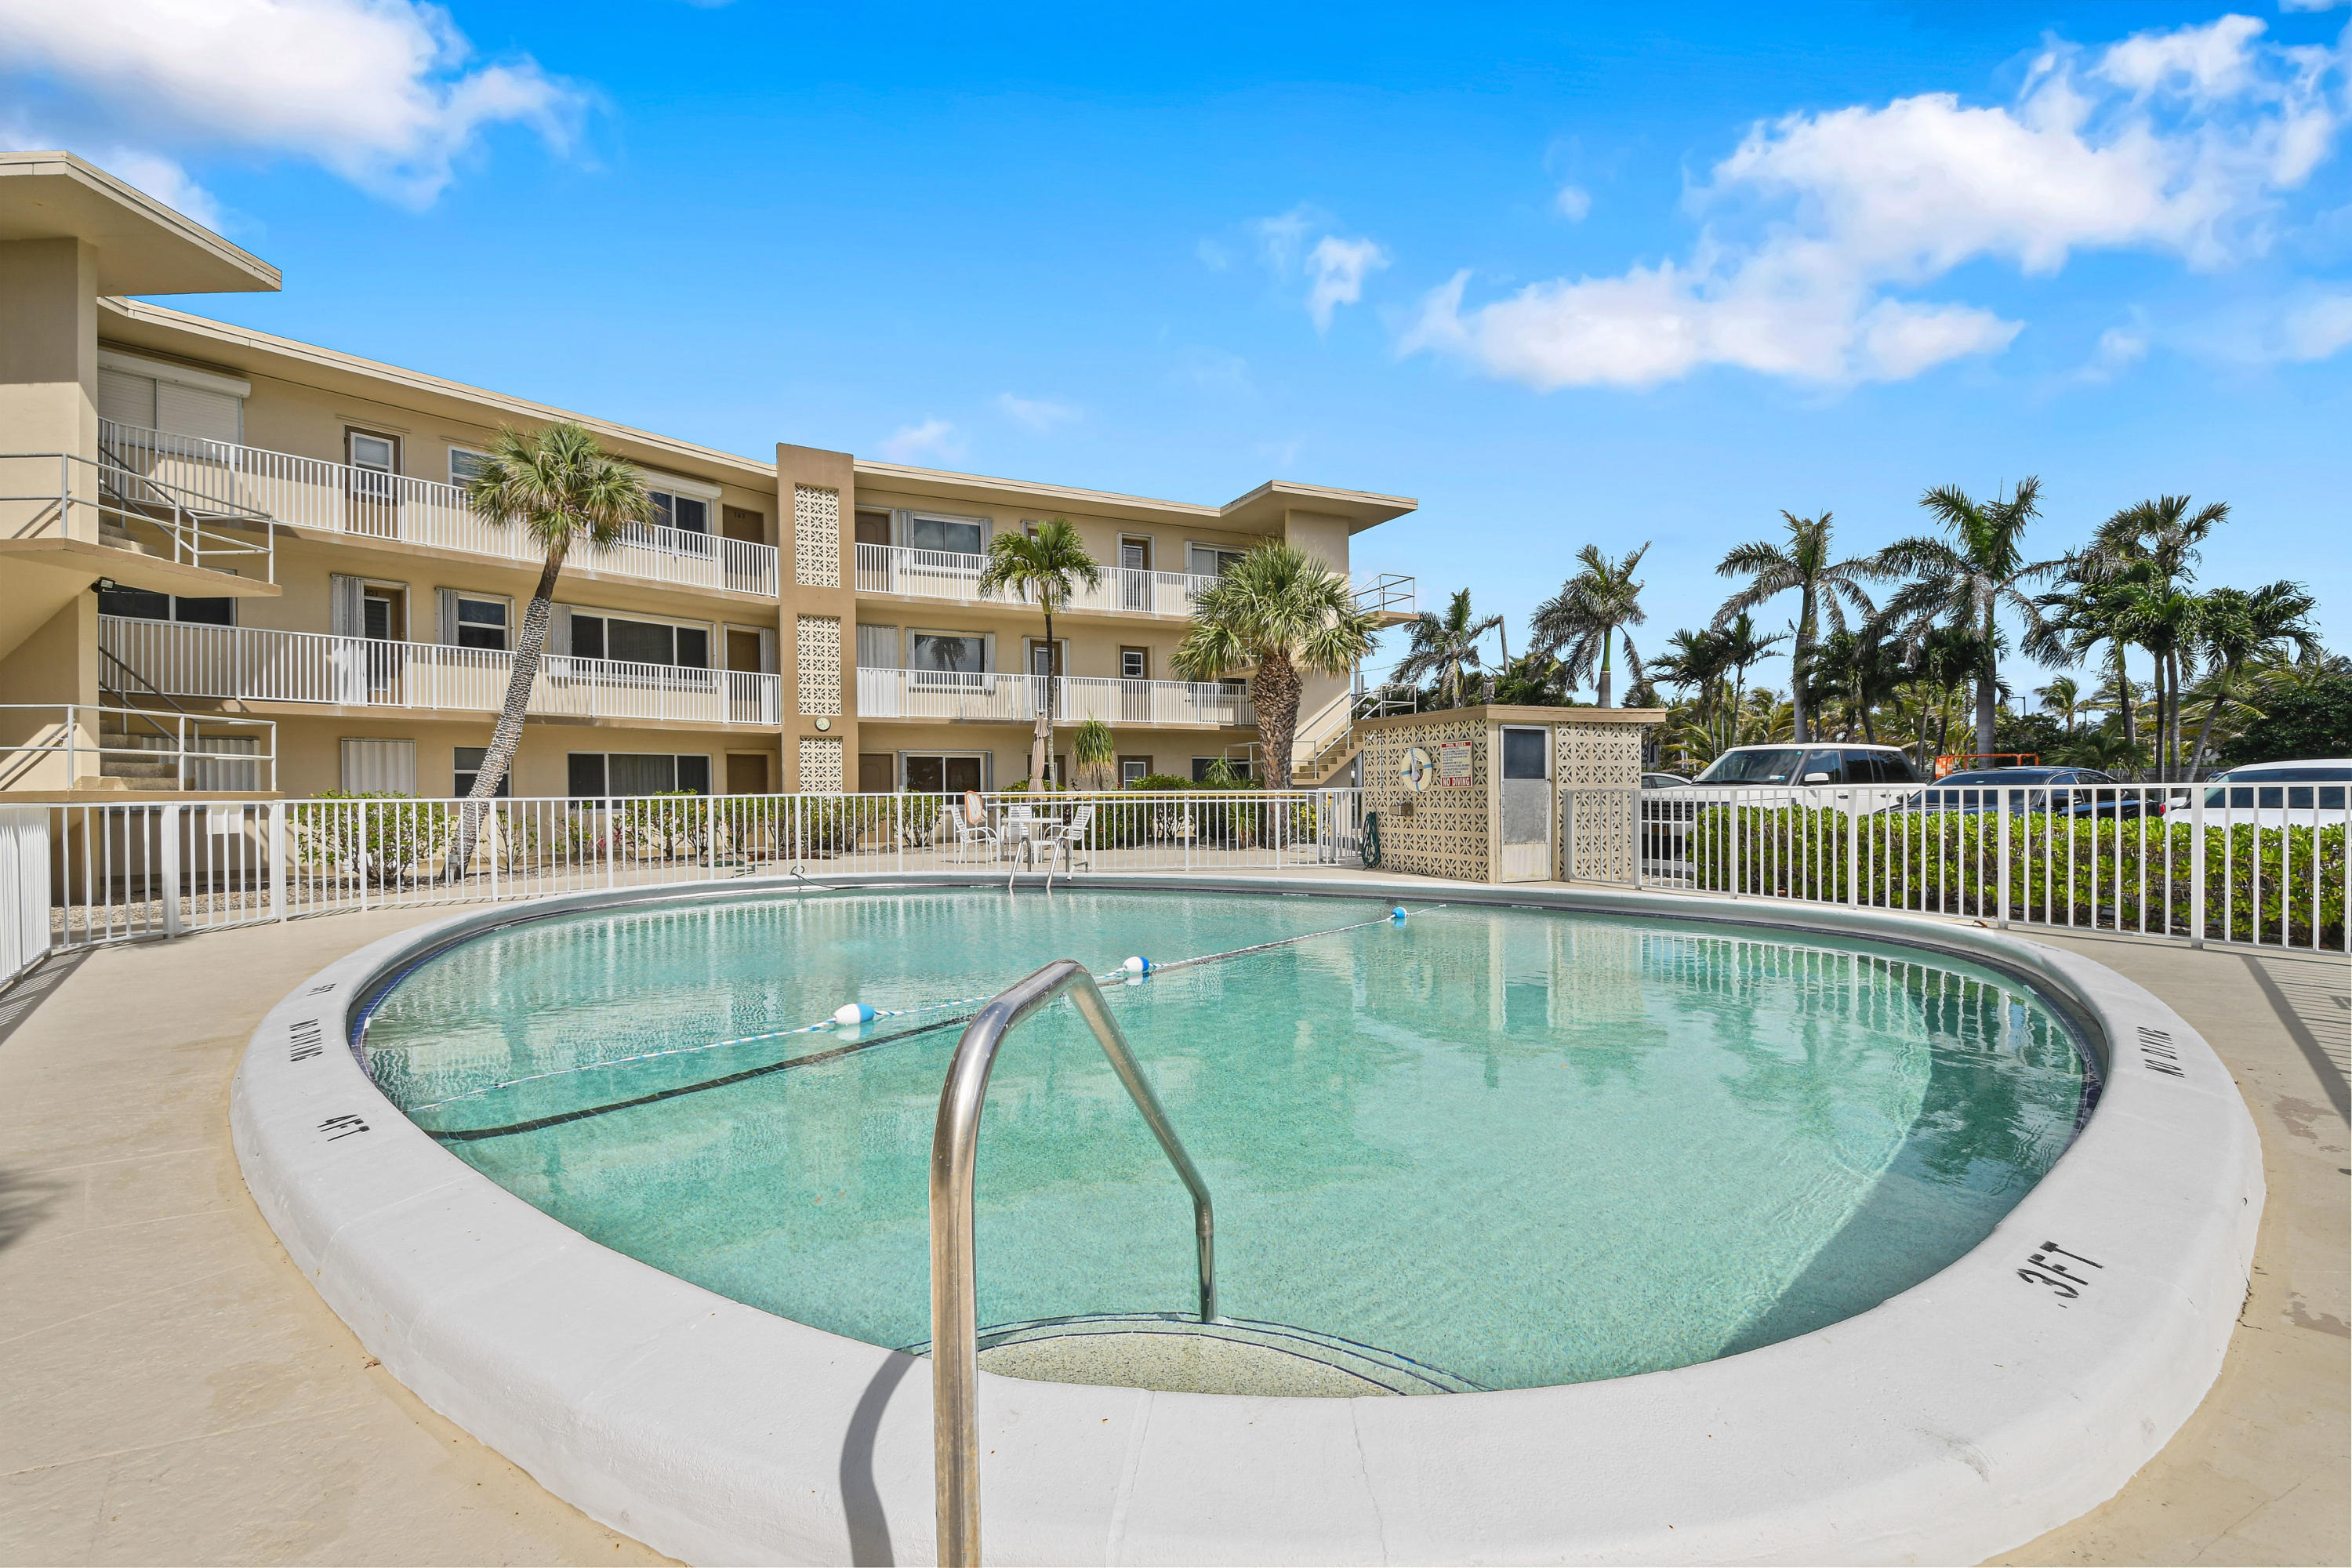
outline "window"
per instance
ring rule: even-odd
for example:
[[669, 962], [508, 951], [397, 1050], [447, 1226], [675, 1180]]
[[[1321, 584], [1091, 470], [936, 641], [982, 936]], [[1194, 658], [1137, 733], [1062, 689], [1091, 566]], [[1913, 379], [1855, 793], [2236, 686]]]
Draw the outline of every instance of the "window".
[[710, 630], [706, 626], [683, 626], [575, 611], [571, 616], [571, 650], [574, 657], [695, 668], [710, 668]]
[[234, 626], [234, 599], [226, 597], [190, 598], [120, 586], [100, 589], [100, 610], [102, 615], [141, 619], [224, 626]]
[[472, 597], [461, 595], [456, 598], [455, 645], [463, 647], [501, 651], [508, 647], [509, 605], [505, 600]]
[[1502, 731], [1503, 750], [1503, 777], [1507, 780], [1543, 780], [1548, 777], [1547, 756], [1548, 731], [1535, 728], [1507, 728]]
[[244, 379], [100, 348], [96, 396], [100, 417], [117, 423], [227, 443], [242, 440], [242, 410], [251, 384]]
[[1118, 782], [1121, 788], [1133, 788], [1152, 773], [1152, 758], [1147, 755], [1122, 755], [1118, 758]]
[[1150, 570], [1150, 543], [1149, 538], [1122, 534], [1118, 540], [1118, 565], [1121, 570], [1140, 571]]
[[909, 754], [904, 758], [904, 787], [908, 792], [926, 794], [956, 794], [982, 789], [982, 761], [978, 754]]
[[341, 788], [352, 794], [415, 795], [416, 787], [415, 743], [413, 740], [349, 738], [341, 739]]
[[488, 459], [486, 453], [453, 446], [448, 450], [448, 475], [451, 485], [462, 487], [467, 485], [475, 479]]
[[1220, 761], [1223, 761], [1236, 778], [1245, 780], [1254, 777], [1253, 763], [1246, 759], [1207, 757], [1197, 756], [1192, 759], [1192, 777], [1194, 783], [1206, 783], [1212, 768]]
[[1853, 784], [1906, 784], [1916, 782], [1906, 758], [1899, 753], [1870, 751], [1850, 750], [1843, 752], [1844, 782]]
[[1149, 649], [1139, 647], [1120, 647], [1119, 652], [1119, 676], [1125, 679], [1141, 680], [1150, 679]]
[[1188, 546], [1188, 571], [1196, 575], [1217, 575], [1239, 562], [1246, 552], [1244, 550], [1191, 542]]
[[919, 515], [908, 517], [907, 527], [907, 542], [911, 548], [974, 555], [982, 553], [985, 525], [982, 521]]
[[658, 489], [650, 489], [656, 523], [687, 532], [709, 533], [709, 503], [702, 499]]
[[878, 626], [861, 623], [857, 627], [856, 661], [859, 668], [892, 668], [899, 667], [899, 649], [898, 628], [894, 626]]
[[[478, 773], [488, 748], [458, 746], [455, 748], [453, 776], [453, 795], [459, 799], [470, 796], [478, 778]], [[502, 799], [511, 795], [511, 766], [500, 779], [494, 795]]]
[[855, 512], [855, 543], [866, 545], [887, 546], [891, 543], [891, 513], [887, 511], [861, 510]]
[[1764, 749], [1727, 752], [1704, 772], [1697, 782], [1706, 784], [1790, 784], [1804, 753], [1794, 749]]
[[988, 638], [982, 635], [913, 630], [908, 637], [908, 668], [951, 673], [978, 673], [987, 668]]
[[347, 431], [348, 459], [352, 467], [387, 476], [398, 471], [398, 442], [396, 437], [352, 429]]
[[711, 764], [709, 754], [572, 753], [568, 757], [568, 791], [572, 796], [634, 796], [682, 791], [705, 795], [710, 794]]
[[1047, 645], [1042, 639], [1027, 638], [1024, 642], [1026, 666], [1030, 674], [1039, 676], [1066, 675], [1069, 674], [1069, 653], [1066, 638], [1056, 638], [1049, 662]]

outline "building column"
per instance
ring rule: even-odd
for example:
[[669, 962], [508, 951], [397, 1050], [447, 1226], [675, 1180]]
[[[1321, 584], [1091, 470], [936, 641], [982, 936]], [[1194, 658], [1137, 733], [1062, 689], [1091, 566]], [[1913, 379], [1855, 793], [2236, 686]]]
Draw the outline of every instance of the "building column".
[[857, 729], [855, 710], [854, 459], [847, 454], [779, 443], [777, 456], [781, 605], [778, 644], [783, 697], [782, 726], [785, 791], [835, 794], [854, 785]]

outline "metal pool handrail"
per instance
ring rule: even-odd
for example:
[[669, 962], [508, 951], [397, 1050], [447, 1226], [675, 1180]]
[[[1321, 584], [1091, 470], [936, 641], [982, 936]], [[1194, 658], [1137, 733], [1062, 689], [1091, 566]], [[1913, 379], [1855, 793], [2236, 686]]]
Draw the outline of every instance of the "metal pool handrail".
[[1211, 1322], [1216, 1315], [1212, 1198], [1086, 967], [1073, 959], [1050, 963], [996, 995], [974, 1017], [960, 1039], [940, 1101], [929, 1173], [930, 1254], [935, 1463], [939, 1562], [970, 1568], [981, 1563], [976, 1383], [977, 1331], [973, 1238], [973, 1202], [976, 1143], [989, 1074], [1002, 1039], [1014, 1027], [1066, 989], [1194, 1200], [1201, 1320]]

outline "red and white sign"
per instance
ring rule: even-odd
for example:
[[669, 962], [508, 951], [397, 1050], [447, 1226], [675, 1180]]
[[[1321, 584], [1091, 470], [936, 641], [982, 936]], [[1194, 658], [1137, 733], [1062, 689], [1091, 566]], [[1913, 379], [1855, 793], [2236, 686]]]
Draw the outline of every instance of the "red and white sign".
[[1472, 785], [1472, 742], [1463, 741], [1440, 743], [1437, 748], [1437, 784], [1444, 787], [1468, 787]]

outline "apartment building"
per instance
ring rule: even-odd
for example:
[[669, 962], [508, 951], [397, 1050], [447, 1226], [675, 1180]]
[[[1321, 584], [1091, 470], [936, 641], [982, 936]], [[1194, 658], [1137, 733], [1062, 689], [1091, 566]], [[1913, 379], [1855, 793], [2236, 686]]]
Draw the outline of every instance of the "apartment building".
[[[461, 487], [496, 429], [573, 417], [643, 471], [657, 517], [609, 548], [573, 550], [558, 583], [547, 652], [509, 786], [520, 795], [992, 788], [1026, 777], [1035, 714], [1050, 701], [1064, 777], [1072, 727], [1092, 717], [1111, 724], [1122, 778], [1202, 773], [1219, 757], [1248, 766], [1256, 737], [1244, 676], [1186, 683], [1169, 666], [1195, 597], [1223, 566], [1260, 539], [1288, 539], [1346, 573], [1351, 535], [1413, 509], [1412, 500], [1275, 482], [1217, 507], [889, 465], [788, 443], [750, 458], [142, 301], [131, 296], [276, 289], [276, 269], [97, 169], [61, 153], [0, 156], [0, 789], [73, 794], [135, 788], [465, 794], [508, 688], [512, 647], [541, 564], [527, 536], [473, 513]], [[1105, 571], [1056, 616], [1051, 649], [1035, 605], [977, 592], [989, 539], [1066, 516]], [[1360, 584], [1361, 601], [1399, 620], [1412, 609], [1409, 579]], [[1308, 690], [1305, 712], [1344, 702], [1344, 678]]]

